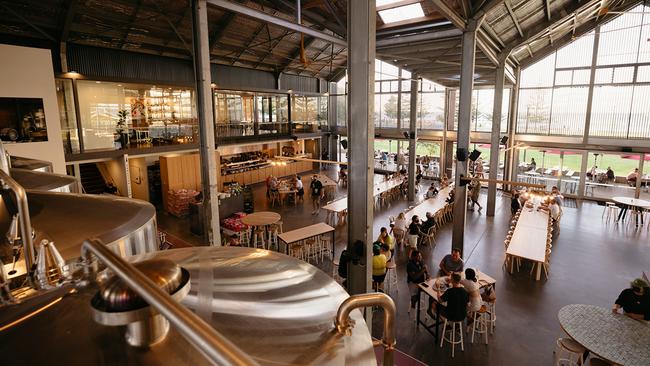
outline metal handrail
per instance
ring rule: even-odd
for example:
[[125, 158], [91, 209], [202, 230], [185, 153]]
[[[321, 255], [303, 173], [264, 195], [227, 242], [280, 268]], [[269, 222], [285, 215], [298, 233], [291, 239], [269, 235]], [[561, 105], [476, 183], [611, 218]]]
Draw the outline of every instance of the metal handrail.
[[81, 250], [81, 255], [86, 264], [92, 263], [90, 256], [91, 252], [123, 281], [149, 304], [155, 308], [191, 343], [209, 360], [216, 365], [260, 365], [207, 323], [187, 308], [181, 305], [170, 296], [159, 288], [148, 278], [132, 265], [121, 258], [107, 247], [98, 238], [84, 241]]
[[12, 178], [5, 171], [0, 169], [0, 180], [11, 190], [12, 190], [16, 198], [21, 238], [23, 245], [23, 254], [25, 262], [25, 266], [27, 273], [31, 275], [33, 273], [35, 260], [35, 250], [32, 235], [32, 229], [28, 203], [25, 189]]
[[353, 295], [346, 299], [340, 306], [337, 313], [335, 323], [337, 332], [342, 335], [349, 335], [354, 324], [349, 318], [349, 315], [354, 309], [375, 306], [381, 306], [384, 311], [384, 326], [382, 344], [384, 348], [383, 363], [384, 366], [394, 366], [394, 349], [396, 343], [394, 321], [395, 323], [396, 307], [394, 301], [387, 295], [383, 293], [368, 293], [364, 294]]

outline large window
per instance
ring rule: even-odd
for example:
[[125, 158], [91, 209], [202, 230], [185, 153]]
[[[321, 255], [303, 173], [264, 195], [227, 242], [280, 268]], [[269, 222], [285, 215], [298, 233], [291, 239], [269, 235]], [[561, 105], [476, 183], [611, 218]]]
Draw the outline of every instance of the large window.
[[173, 87], [164, 87], [149, 85], [79, 80], [78, 85], [80, 120], [83, 131], [84, 150], [121, 148], [127, 145], [141, 145], [195, 142], [198, 131], [197, 121], [195, 116], [196, 110], [193, 90], [189, 88]]
[[[545, 58], [522, 70], [516, 132], [526, 134], [581, 136], [587, 132], [590, 137], [626, 139], [648, 139], [650, 135], [650, 76], [650, 45], [647, 41], [650, 37], [650, 8], [639, 5]], [[589, 119], [589, 131], [584, 130]], [[595, 40], [597, 34], [599, 38], [597, 46]]]
[[79, 153], [79, 142], [77, 126], [77, 120], [74, 105], [74, 99], [72, 87], [72, 81], [68, 79], [57, 79], [56, 83], [57, 101], [59, 109], [61, 128], [62, 137], [64, 149], [66, 153]]
[[[472, 95], [471, 117], [470, 130], [474, 132], [491, 132], [493, 115], [494, 97], [494, 89], [474, 89]], [[502, 102], [500, 130], [504, 134], [507, 130], [507, 124], [509, 112], [510, 94], [510, 89], [504, 89]], [[454, 115], [454, 130], [458, 130], [458, 120], [459, 102], [460, 92], [456, 91], [455, 101], [456, 111]]]

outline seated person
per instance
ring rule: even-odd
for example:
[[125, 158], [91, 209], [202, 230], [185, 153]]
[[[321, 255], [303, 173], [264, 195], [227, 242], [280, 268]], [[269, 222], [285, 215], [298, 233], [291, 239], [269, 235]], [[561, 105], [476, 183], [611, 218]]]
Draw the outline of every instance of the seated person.
[[450, 321], [463, 321], [467, 315], [467, 306], [470, 300], [468, 294], [460, 284], [461, 278], [460, 274], [454, 273], [451, 277], [451, 282], [452, 286], [443, 293], [441, 295], [439, 289], [437, 289], [438, 297], [442, 302], [446, 302], [446, 306], [438, 303], [437, 311], [440, 316]]
[[425, 198], [433, 198], [437, 196], [438, 192], [439, 192], [434, 183], [432, 183], [427, 191], [425, 195]]
[[519, 198], [519, 193], [514, 193], [511, 199], [511, 211], [512, 215], [516, 214], [517, 211], [521, 209], [522, 206], [520, 201]]
[[446, 175], [443, 175], [441, 179], [441, 188], [444, 188], [448, 186], [449, 184], [449, 183], [448, 179]]
[[595, 164], [586, 174], [586, 176], [592, 180], [592, 181], [596, 179], [596, 172], [598, 167]]
[[419, 297], [419, 284], [426, 281], [428, 277], [428, 271], [427, 267], [423, 262], [421, 253], [417, 250], [412, 250], [409, 256], [409, 260], [406, 267], [407, 271], [407, 281], [411, 297], [410, 309], [414, 309]]
[[[386, 244], [392, 254], [394, 252], [395, 240], [392, 235], [390, 235], [386, 227], [381, 227], [379, 236], [376, 241], [382, 244]], [[388, 255], [387, 258], [389, 258]]]
[[618, 297], [612, 309], [612, 313], [618, 313], [620, 308], [622, 308], [625, 315], [637, 320], [641, 320], [650, 321], [650, 286], [645, 280], [638, 278], [631, 282], [631, 287], [622, 291]]
[[528, 167], [528, 170], [531, 171], [536, 171], [537, 165], [536, 167], [536, 162], [534, 158], [531, 158], [531, 162]]
[[465, 271], [465, 279], [461, 279], [461, 284], [469, 296], [469, 308], [466, 310], [469, 312], [476, 311], [480, 310], [482, 304], [482, 300], [480, 292], [480, 286], [477, 279], [475, 270], [471, 268], [467, 268]]
[[440, 267], [440, 272], [439, 272], [441, 276], [447, 276], [453, 272], [462, 272], [464, 268], [464, 263], [460, 256], [460, 250], [457, 248], [453, 248], [452, 253], [445, 256], [441, 261], [439, 265]]
[[626, 179], [627, 179], [627, 183], [631, 186], [636, 186], [636, 183], [639, 177], [639, 172], [638, 168], [636, 168], [631, 172], [629, 173]]
[[606, 173], [607, 179], [610, 183], [611, 182], [615, 181], [615, 174], [611, 167], [608, 167]]
[[426, 216], [427, 220], [422, 223], [421, 229], [424, 234], [428, 234], [430, 228], [432, 228], [435, 224], [434, 215], [430, 212], [426, 212]]
[[555, 198], [555, 200], [560, 207], [563, 206], [563, 202], [564, 196], [560, 193], [558, 188], [557, 186], [553, 186], [551, 192], [551, 197]]
[[539, 210], [545, 211], [548, 212], [551, 218], [553, 225], [557, 224], [560, 218], [561, 214], [561, 209], [556, 200], [553, 196], [549, 200], [547, 205], [540, 205]]
[[453, 204], [455, 199], [455, 191], [453, 188], [449, 193], [448, 197], [445, 201], [446, 203]]

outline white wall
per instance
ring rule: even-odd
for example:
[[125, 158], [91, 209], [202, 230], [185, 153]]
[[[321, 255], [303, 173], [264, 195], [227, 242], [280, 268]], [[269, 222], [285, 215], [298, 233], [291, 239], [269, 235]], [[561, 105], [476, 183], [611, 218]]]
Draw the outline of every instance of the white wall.
[[12, 155], [49, 161], [53, 163], [54, 173], [65, 174], [65, 162], [55, 85], [54, 74], [50, 50], [6, 45], [0, 44], [0, 97], [10, 97], [43, 98], [48, 135], [48, 142], [14, 143], [4, 143], [6, 150]]

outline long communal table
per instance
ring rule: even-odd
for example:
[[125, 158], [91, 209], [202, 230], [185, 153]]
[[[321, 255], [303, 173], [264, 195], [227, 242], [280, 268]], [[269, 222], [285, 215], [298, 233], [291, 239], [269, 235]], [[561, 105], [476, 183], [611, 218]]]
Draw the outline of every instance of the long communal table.
[[[322, 207], [324, 210], [328, 211], [327, 221], [333, 225], [335, 225], [334, 220], [337, 215], [342, 212], [347, 210], [348, 204], [347, 197], [342, 197]], [[400, 185], [404, 182], [399, 178], [397, 179], [393, 179], [386, 181], [381, 181], [375, 184], [373, 190], [373, 196], [377, 197], [376, 196]]]
[[335, 244], [335, 231], [334, 227], [324, 223], [319, 223], [311, 225], [305, 227], [285, 232], [278, 235], [279, 240], [285, 243], [285, 253], [288, 254], [289, 244], [297, 242], [329, 233], [332, 233], [332, 245], [331, 249], [332, 253], [332, 258], [335, 258], [335, 250], [334, 252]]
[[421, 219], [424, 218], [427, 212], [431, 212], [433, 214], [444, 208], [447, 204], [446, 200], [450, 192], [453, 188], [453, 186], [448, 186], [441, 189], [436, 197], [426, 199], [416, 206], [404, 214], [409, 221], [414, 215], [418, 215]]
[[[506, 254], [517, 257], [530, 260], [541, 264], [545, 262], [548, 230], [548, 222], [549, 214], [543, 211], [533, 210], [523, 207], [510, 241]], [[536, 280], [541, 280], [541, 269], [542, 265], [537, 265]], [[514, 261], [510, 261], [510, 272], [513, 273], [513, 265]]]

